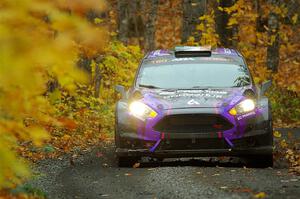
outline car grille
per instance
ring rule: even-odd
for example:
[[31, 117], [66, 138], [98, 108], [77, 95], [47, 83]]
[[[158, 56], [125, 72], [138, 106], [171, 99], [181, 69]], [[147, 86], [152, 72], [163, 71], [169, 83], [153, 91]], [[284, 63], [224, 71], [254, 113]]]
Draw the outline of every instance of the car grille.
[[158, 150], [180, 150], [199, 149], [229, 149], [230, 147], [226, 142], [224, 139], [215, 138], [212, 138], [208, 139], [195, 139], [193, 143], [191, 139], [181, 139], [167, 140], [163, 140], [159, 146]]
[[160, 132], [173, 133], [197, 133], [218, 132], [223, 131], [233, 128], [232, 124], [223, 117], [221, 115], [215, 114], [179, 114], [177, 115], [168, 115], [161, 119], [154, 127], [155, 130]]

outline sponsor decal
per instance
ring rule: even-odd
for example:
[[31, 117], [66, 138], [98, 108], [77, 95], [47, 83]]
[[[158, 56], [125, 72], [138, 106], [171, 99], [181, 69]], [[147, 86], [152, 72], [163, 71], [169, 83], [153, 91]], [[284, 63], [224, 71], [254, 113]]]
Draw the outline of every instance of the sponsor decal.
[[193, 99], [192, 99], [186, 103], [189, 105], [200, 105], [200, 103]]
[[168, 62], [168, 59], [157, 59], [159, 60], [154, 60], [150, 62], [153, 64], [160, 64]]
[[252, 116], [256, 114], [253, 110], [252, 112], [247, 113], [243, 115], [238, 116], [237, 119], [238, 120], [244, 119], [244, 118]]
[[189, 57], [185, 57], [183, 58], [176, 58], [171, 60], [172, 62], [185, 61], [192, 61], [196, 59]]
[[195, 58], [190, 57], [187, 57], [183, 58], [176, 58], [169, 61], [173, 62], [188, 61], [192, 61], [200, 59], [200, 60], [205, 61], [225, 61], [223, 62], [233, 61], [233, 59], [232, 58], [228, 58], [214, 57], [197, 57], [197, 59]]
[[167, 50], [155, 50], [157, 51], [153, 51], [149, 53], [148, 58], [153, 58], [163, 56], [170, 55], [170, 52]]
[[236, 51], [232, 49], [226, 48], [219, 48], [215, 49], [212, 53], [215, 54], [219, 54], [234, 55], [238, 55]]
[[198, 60], [205, 61], [216, 61], [227, 62], [231, 62], [235, 60], [229, 57], [224, 58], [220, 57], [199, 57], [195, 58], [189, 57], [184, 57], [182, 58], [166, 59], [161, 59], [151, 60], [150, 63], [155, 64], [169, 63], [176, 62], [181, 62], [196, 61], [200, 61]]
[[233, 59], [228, 57], [224, 58], [220, 57], [201, 57], [200, 59], [203, 61], [219, 61], [228, 62], [235, 61]]
[[172, 92], [161, 92], [159, 95], [163, 97], [165, 99], [170, 99], [182, 97], [193, 97], [210, 98], [221, 99], [228, 95], [228, 92], [224, 91], [208, 90], [182, 90], [184, 91]]

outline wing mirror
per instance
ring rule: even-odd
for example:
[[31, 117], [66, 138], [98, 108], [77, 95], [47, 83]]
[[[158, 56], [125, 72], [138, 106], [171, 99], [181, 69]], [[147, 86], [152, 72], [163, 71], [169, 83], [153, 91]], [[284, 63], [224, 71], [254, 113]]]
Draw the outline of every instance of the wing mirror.
[[125, 87], [121, 85], [116, 85], [115, 88], [116, 91], [120, 93], [121, 93], [122, 99], [126, 99], [126, 94]]
[[260, 96], [263, 96], [268, 89], [269, 89], [272, 84], [272, 82], [273, 81], [269, 80], [263, 83], [262, 84], [260, 90]]

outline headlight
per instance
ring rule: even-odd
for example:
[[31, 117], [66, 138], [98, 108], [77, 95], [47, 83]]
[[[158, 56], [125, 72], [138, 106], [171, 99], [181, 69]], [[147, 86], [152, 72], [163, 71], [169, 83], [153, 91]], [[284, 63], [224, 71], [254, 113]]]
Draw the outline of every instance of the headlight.
[[131, 103], [129, 107], [130, 112], [136, 117], [144, 121], [145, 120], [148, 118], [153, 118], [157, 116], [157, 113], [151, 108], [143, 103], [138, 101], [135, 101]]
[[254, 110], [255, 108], [255, 102], [251, 99], [247, 99], [243, 101], [238, 104], [228, 112], [232, 115], [243, 114]]

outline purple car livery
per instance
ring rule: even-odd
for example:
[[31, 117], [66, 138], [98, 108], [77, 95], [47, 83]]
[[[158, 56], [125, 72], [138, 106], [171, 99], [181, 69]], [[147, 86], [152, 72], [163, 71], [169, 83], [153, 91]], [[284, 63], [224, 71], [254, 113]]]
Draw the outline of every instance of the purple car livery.
[[233, 49], [221, 48], [213, 49], [202, 47], [184, 47], [177, 47], [173, 50], [158, 50], [148, 53], [142, 61], [137, 72], [133, 86], [127, 91], [121, 86], [116, 86], [116, 90], [122, 94], [122, 99], [117, 102], [116, 107], [115, 140], [117, 157], [120, 166], [128, 166], [145, 156], [161, 159], [167, 157], [190, 157], [213, 156], [237, 156], [251, 159], [263, 166], [273, 166], [272, 154], [273, 143], [272, 122], [269, 100], [263, 95], [270, 85], [270, 80], [257, 88], [254, 84], [251, 75], [243, 57], [239, 52]]

